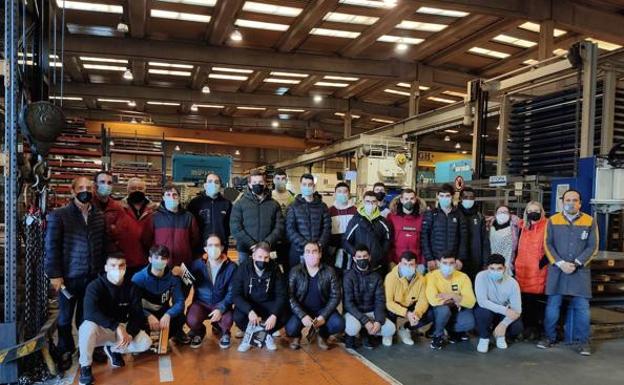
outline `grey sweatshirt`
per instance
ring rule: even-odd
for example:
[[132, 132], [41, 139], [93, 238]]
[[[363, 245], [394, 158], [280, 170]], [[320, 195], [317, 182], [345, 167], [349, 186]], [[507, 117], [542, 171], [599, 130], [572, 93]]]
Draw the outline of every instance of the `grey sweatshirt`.
[[[475, 279], [475, 292], [477, 300], [479, 306], [498, 314], [505, 315], [507, 308], [511, 308], [515, 312], [521, 313], [522, 309], [521, 302], [521, 295], [519, 286], [516, 280], [506, 274], [503, 275], [503, 279], [499, 281], [494, 281], [489, 278], [487, 269], [478, 273]], [[513, 321], [506, 316], [502, 322], [507, 325], [511, 324]]]

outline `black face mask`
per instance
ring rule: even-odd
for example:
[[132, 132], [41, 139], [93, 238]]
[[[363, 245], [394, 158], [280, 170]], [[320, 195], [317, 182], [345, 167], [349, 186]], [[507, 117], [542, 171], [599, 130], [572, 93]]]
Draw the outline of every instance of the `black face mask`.
[[384, 192], [377, 192], [376, 194], [375, 192], [376, 199], [381, 203], [384, 199], [386, 195]]
[[364, 271], [368, 270], [370, 266], [370, 260], [366, 259], [356, 259], [355, 261], [356, 265], [359, 270]]
[[90, 202], [92, 199], [92, 193], [88, 191], [82, 191], [77, 194], [76, 197], [78, 201], [84, 204]]
[[254, 261], [254, 263], [257, 269], [263, 271], [267, 264], [267, 262], [263, 261]]
[[128, 203], [133, 204], [131, 205], [142, 203], [145, 199], [145, 194], [141, 191], [134, 191], [129, 194], [127, 199]]
[[415, 204], [412, 202], [407, 202], [403, 204], [402, 203], [403, 208], [409, 211], [413, 211], [415, 207]]
[[263, 184], [255, 184], [251, 186], [252, 192], [257, 195], [261, 195], [264, 191], [265, 189], [265, 185]]
[[537, 221], [541, 219], [541, 213], [537, 212], [531, 212], [527, 214], [527, 218], [532, 221]]

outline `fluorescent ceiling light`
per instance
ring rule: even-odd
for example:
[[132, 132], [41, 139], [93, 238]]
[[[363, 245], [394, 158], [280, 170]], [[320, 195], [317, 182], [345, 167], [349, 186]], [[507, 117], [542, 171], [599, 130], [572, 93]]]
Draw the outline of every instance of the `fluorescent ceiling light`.
[[278, 108], [277, 110], [280, 112], [289, 112], [298, 113], [306, 111], [303, 109], [299, 109], [283, 108]]
[[[400, 82], [396, 84], [397, 86], [405, 88], [411, 88], [411, 85], [408, 83], [404, 82]], [[419, 85], [419, 90], [426, 91], [430, 89], [430, 87], [426, 86]]]
[[229, 80], [244, 81], [248, 79], [248, 77], [246, 76], [230, 75], [224, 74], [212, 73], [207, 76], [210, 78], [216, 79]]
[[117, 103], [122, 103], [126, 104], [130, 103], [130, 100], [116, 99], [98, 98], [97, 99], [98, 102]]
[[458, 132], [460, 131], [451, 129], [447, 129], [443, 131], [445, 132], [455, 134], [460, 133]]
[[380, 123], [392, 124], [395, 122], [392, 120], [390, 120], [378, 118], [371, 118], [371, 122], [372, 121]]
[[203, 6], [208, 7], [212, 7], [216, 5], [217, 1], [218, 0], [156, 0], [158, 1], [172, 3]]
[[150, 16], [156, 18], [160, 18], [176, 20], [196, 22], [209, 23], [212, 16], [199, 14], [192, 13], [178, 12], [170, 11], [155, 9], [151, 9]]
[[410, 30], [424, 31], [431, 32], [437, 32], [445, 29], [448, 25], [433, 23], [419, 22], [408, 20], [403, 20], [400, 24], [396, 25], [396, 28]]
[[186, 71], [166, 70], [162, 69], [150, 68], [147, 73], [154, 74], [162, 75], [181, 76], [190, 77], [192, 72]]
[[90, 57], [81, 56], [79, 57], [81, 61], [89, 61], [107, 63], [118, 63], [127, 64], [129, 60], [123, 59], [106, 58]]
[[288, 84], [298, 84], [302, 81], [301, 80], [293, 79], [291, 79], [271, 78], [266, 78], [262, 81], [268, 83]]
[[52, 100], [58, 100], [77, 101], [82, 101], [83, 99], [82, 97], [72, 96], [49, 96], [49, 99]]
[[[523, 29], [533, 32], [538, 33], [539, 33], [541, 28], [540, 24], [532, 22], [526, 22], [517, 27]], [[558, 37], [563, 35], [567, 33], [567, 31], [555, 28], [553, 32], [554, 37]]]
[[204, 104], [196, 104], [197, 107], [202, 108], [207, 108], [220, 109], [225, 107], [222, 105]]
[[123, 12], [123, 6], [119, 5], [115, 5], [95, 3], [76, 1], [56, 0], [57, 7], [62, 8], [74, 10], [86, 11], [107, 13], [122, 14]]
[[597, 44], [599, 48], [608, 51], [612, 51], [621, 48], [622, 46], [612, 43], [611, 43], [601, 40], [589, 37], [585, 39], [587, 40]]
[[352, 81], [356, 81], [360, 79], [356, 77], [347, 77], [337, 76], [327, 75], [329, 76], [324, 76], [324, 79], [333, 80]]
[[340, 0], [340, 3], [345, 4], [357, 6], [359, 6], [371, 8], [389, 8], [388, 4], [383, 1], [379, 0]]
[[245, 69], [232, 68], [220, 67], [212, 67], [211, 70], [214, 71], [225, 72], [236, 73], [249, 74], [253, 73], [253, 70]]
[[179, 106], [180, 104], [181, 103], [174, 102], [170, 102], [152, 101], [147, 101], [147, 104], [149, 105], [153, 105], [172, 106]]
[[442, 93], [446, 95], [453, 96], [461, 98], [464, 98], [468, 95], [466, 94], [461, 92], [446, 90], [448, 91], [443, 91]]
[[484, 56], [500, 59], [502, 59], [506, 58], [510, 56], [510, 54], [497, 51], [483, 48], [479, 47], [473, 47], [468, 50], [471, 53]]
[[336, 37], [354, 39], [360, 36], [360, 32], [357, 32], [341, 30], [321, 28], [313, 28], [310, 32], [310, 34], [315, 35], [332, 37]]
[[455, 17], [464, 17], [470, 14], [469, 13], [461, 11], [443, 9], [432, 7], [421, 7], [416, 11], [419, 13], [434, 15], [440, 16]]
[[235, 108], [242, 110], [260, 111], [266, 110], [266, 108], [262, 107], [256, 107], [242, 106], [238, 106]]
[[[361, 116], [356, 114], [351, 114], [351, 118], [353, 119], [357, 119], [361, 118]], [[345, 117], [345, 113], [339, 112], [335, 112], [335, 114], [336, 116]]]
[[275, 31], [285, 31], [289, 29], [289, 25], [285, 24], [271, 23], [267, 22], [263, 22], [251, 20], [241, 19], [237, 19], [234, 24], [239, 27], [257, 29]]
[[426, 99], [437, 102], [449, 104], [456, 103], [457, 101], [455, 100], [443, 98], [431, 96]]
[[329, 12], [324, 16], [323, 20], [332, 22], [352, 24], [369, 25], [375, 24], [379, 19], [378, 17], [365, 16], [336, 12]]
[[250, 1], [246, 1], [243, 7], [243, 11], [272, 15], [288, 17], [296, 17], [302, 12], [302, 8], [298, 8], [285, 6], [280, 6], [276, 5]]
[[83, 34], [97, 36], [107, 37], [120, 36], [122, 35], [114, 27], [104, 26], [95, 26], [83, 25], [79, 24], [67, 23], [67, 27], [68, 31], [72, 34]]
[[95, 64], [83, 63], [83, 67], [86, 69], [105, 70], [116, 71], [120, 71], [122, 72], [127, 70], [128, 69], [124, 66], [119, 66], [105, 65]]
[[529, 48], [534, 46], [538, 44], [537, 43], [532, 41], [522, 39], [507, 35], [503, 34], [496, 36], [493, 39], [494, 41], [524, 48]]
[[[63, 67], [63, 63], [59, 62], [50, 61], [49, 64], [50, 67]], [[31, 60], [26, 60], [25, 64], [27, 65], [30, 66], [34, 66], [34, 62]], [[18, 63], [19, 65], [23, 65], [24, 64], [24, 60], [18, 60]]]
[[538, 63], [539, 63], [539, 61], [534, 59], [528, 59], [523, 62], [523, 64], [528, 65], [534, 65]]
[[401, 43], [415, 45], [420, 44], [425, 39], [417, 38], [405, 37], [390, 35], [383, 35], [376, 40], [378, 41], [393, 43]]
[[390, 89], [384, 89], [384, 92], [398, 95], [405, 96], [410, 96], [410, 93], [408, 92], [398, 90]]
[[346, 83], [330, 82], [319, 81], [314, 84], [316, 86], [331, 87], [335, 87], [339, 88], [342, 87], [346, 87], [350, 84]]
[[193, 65], [183, 64], [168, 63], [160, 62], [150, 62], [148, 63], [150, 66], [163, 67], [176, 68], [187, 69], [191, 69], [194, 67]]
[[270, 75], [276, 76], [289, 77], [293, 77], [304, 78], [310, 76], [307, 74], [299, 73], [281, 72], [277, 71], [274, 71], [270, 72]]

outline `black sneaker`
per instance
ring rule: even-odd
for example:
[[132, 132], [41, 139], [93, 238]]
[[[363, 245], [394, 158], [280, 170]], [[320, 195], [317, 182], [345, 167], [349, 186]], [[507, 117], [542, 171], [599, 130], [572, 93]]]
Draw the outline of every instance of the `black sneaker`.
[[62, 353], [58, 363], [58, 367], [59, 371], [66, 371], [70, 369], [72, 365], [73, 361], [73, 352], [66, 352]]
[[463, 332], [456, 333], [454, 332], [450, 332], [448, 338], [449, 343], [453, 344], [461, 342], [469, 341], [469, 337], [467, 333]]
[[430, 344], [430, 348], [436, 350], [441, 350], [443, 346], [443, 343], [444, 339], [441, 335], [440, 337], [433, 337], [431, 342]]
[[541, 349], [548, 349], [552, 348], [555, 344], [555, 342], [549, 340], [549, 339], [546, 338], [539, 341], [536, 346]]
[[112, 347], [110, 346], [104, 346], [104, 351], [108, 358], [112, 367], [117, 368], [125, 366], [125, 362], [122, 354], [118, 353], [112, 351]]
[[348, 349], [356, 349], [356, 338], [353, 336], [345, 335], [344, 339], [345, 343], [345, 348]]
[[99, 363], [106, 363], [108, 359], [106, 354], [103, 349], [103, 347], [96, 347], [94, 350], [92, 357], [94, 362]]
[[190, 344], [191, 340], [191, 339], [186, 333], [182, 332], [179, 333], [173, 337], [174, 342], [179, 345], [186, 345]]
[[92, 366], [81, 366], [80, 369], [79, 384], [82, 385], [92, 385], [94, 382], [94, 378], [92, 374], [91, 367]]
[[221, 337], [219, 341], [219, 345], [221, 349], [226, 349], [230, 347], [231, 338], [229, 333], [224, 333]]
[[368, 335], [362, 337], [362, 343], [364, 348], [370, 350], [375, 348], [375, 344], [372, 336], [368, 336]]
[[203, 339], [201, 336], [196, 335], [192, 337], [191, 338], [190, 347], [194, 349], [198, 348], [201, 346]]

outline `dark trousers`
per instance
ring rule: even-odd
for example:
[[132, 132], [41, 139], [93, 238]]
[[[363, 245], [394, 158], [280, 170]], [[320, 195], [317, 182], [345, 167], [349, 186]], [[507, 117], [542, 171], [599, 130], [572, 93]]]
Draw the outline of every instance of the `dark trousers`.
[[[338, 312], [334, 311], [330, 315], [326, 322], [319, 330], [319, 335], [325, 339], [331, 335], [343, 332], [345, 327], [345, 320]], [[291, 337], [301, 337], [301, 332], [304, 327], [299, 317], [293, 314], [288, 321], [285, 327], [287, 335]], [[318, 317], [318, 314], [308, 314], [313, 318]]]
[[277, 256], [277, 263], [283, 267], [283, 271], [287, 274], [290, 269], [290, 263], [289, 258], [290, 244], [285, 240], [281, 240], [276, 244], [275, 249]]
[[[208, 305], [198, 301], [194, 301], [190, 307], [187, 314], [187, 323], [191, 331], [192, 335], [196, 335], [203, 338], [207, 332], [203, 322], [208, 319], [208, 315], [218, 307], [209, 305]], [[233, 323], [233, 319], [232, 310], [229, 310], [222, 314], [222, 317], [220, 321], [216, 323], [212, 323], [213, 326], [217, 326], [221, 333], [229, 334]]]
[[135, 274], [147, 266], [148, 265], [145, 265], [141, 266], [126, 267], [126, 272], [124, 278], [126, 280], [131, 280], [134, 275]]
[[[422, 317], [419, 321], [417, 325], [412, 326], [409, 321], [404, 324], [404, 327], [410, 330], [416, 330], [420, 328], [433, 322], [433, 316], [432, 311], [430, 308]], [[396, 324], [399, 318], [405, 318], [392, 312], [388, 310], [387, 314], [387, 318]], [[413, 311], [414, 306], [413, 306], [409, 308], [408, 307], [408, 311]]]
[[[241, 311], [236, 307], [233, 315], [234, 321], [240, 330], [245, 331], [248, 325], [249, 320], [248, 318], [248, 314]], [[272, 306], [272, 303], [267, 303], [265, 304], [258, 304], [253, 307], [253, 311], [261, 318], [263, 323], [271, 314], [268, 309]], [[270, 334], [280, 329], [284, 326], [288, 319], [290, 314], [288, 310], [284, 310], [281, 314], [276, 314], [277, 319], [274, 328], [268, 331]]]
[[[171, 318], [170, 322], [169, 331], [169, 336], [172, 337], [179, 335], [183, 332], [183, 327], [185, 323], [185, 317], [183, 313], [179, 315]], [[165, 313], [170, 309], [167, 307], [155, 312], [149, 311], [153, 316], [160, 320]], [[149, 325], [147, 318], [144, 326], [144, 330], [149, 331], [150, 329]]]
[[78, 329], [83, 321], [83, 305], [86, 288], [93, 278], [91, 277], [82, 277], [78, 278], [64, 278], [64, 284], [67, 290], [73, 296], [70, 300], [60, 291], [58, 295], [59, 307], [59, 312], [57, 320], [58, 340], [58, 347], [61, 353], [67, 352], [71, 352], [75, 350], [75, 344], [72, 333], [72, 322], [75, 313], [75, 324]]
[[[476, 327], [480, 338], [485, 339], [489, 338], [493, 330], [506, 316], [496, 313], [495, 313], [490, 310], [477, 306], [474, 309], [474, 314], [476, 323]], [[523, 325], [521, 319], [517, 319], [508, 326], [506, 332], [506, 337], [513, 338], [519, 335], [523, 330]]]
[[521, 293], [522, 307], [522, 319], [524, 326], [528, 329], [533, 329], [537, 332], [540, 332], [543, 328], [543, 323], [545, 312], [546, 295], [541, 294]]
[[441, 305], [432, 307], [434, 319], [434, 330], [433, 337], [443, 337], [445, 328], [449, 332], [454, 333], [467, 332], [473, 329], [475, 324], [473, 312], [473, 309], [465, 308], [457, 309], [457, 307], [453, 305]]

